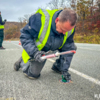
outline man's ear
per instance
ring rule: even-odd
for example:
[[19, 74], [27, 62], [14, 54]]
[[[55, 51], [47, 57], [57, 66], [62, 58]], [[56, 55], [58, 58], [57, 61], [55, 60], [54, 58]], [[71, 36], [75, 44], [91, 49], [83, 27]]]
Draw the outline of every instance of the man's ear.
[[56, 24], [59, 20], [58, 16], [55, 20], [55, 22]]

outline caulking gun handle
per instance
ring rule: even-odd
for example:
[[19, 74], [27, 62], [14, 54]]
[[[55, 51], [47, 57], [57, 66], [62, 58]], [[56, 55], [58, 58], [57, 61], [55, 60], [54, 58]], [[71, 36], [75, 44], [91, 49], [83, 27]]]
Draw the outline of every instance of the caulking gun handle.
[[51, 55], [42, 56], [41, 58], [42, 60], [55, 57], [57, 56], [54, 54], [49, 54]]
[[41, 59], [44, 60], [46, 59], [46, 56], [42, 56]]
[[76, 51], [75, 50], [71, 50], [71, 52], [76, 53]]

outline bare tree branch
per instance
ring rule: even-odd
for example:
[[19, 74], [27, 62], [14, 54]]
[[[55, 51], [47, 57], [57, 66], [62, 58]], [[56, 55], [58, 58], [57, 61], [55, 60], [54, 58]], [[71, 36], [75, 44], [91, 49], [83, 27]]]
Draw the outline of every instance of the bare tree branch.
[[52, 0], [52, 1], [48, 3], [46, 7], [48, 9], [52, 9], [50, 10], [56, 9], [67, 8], [72, 7], [70, 5], [70, 1], [68, 0]]

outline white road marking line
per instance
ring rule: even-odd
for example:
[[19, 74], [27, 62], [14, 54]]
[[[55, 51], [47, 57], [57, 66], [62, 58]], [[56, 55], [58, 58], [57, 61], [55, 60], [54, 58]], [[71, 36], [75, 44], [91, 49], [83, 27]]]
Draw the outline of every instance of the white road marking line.
[[[78, 71], [72, 68], [69, 68], [70, 71], [86, 79], [98, 85], [100, 85], [100, 80], [93, 78], [92, 77]], [[55, 61], [51, 59], [47, 59], [50, 61], [54, 63]]]
[[88, 48], [78, 47], [76, 48], [83, 49], [92, 50], [96, 51], [100, 51], [100, 49], [96, 50], [98, 49], [92, 49]]
[[92, 77], [78, 71], [74, 69], [70, 68], [69, 69], [70, 71], [86, 79], [98, 85], [100, 85], [100, 80], [93, 78]]
[[[100, 80], [93, 78], [92, 77], [78, 71], [74, 69], [70, 68], [69, 69], [70, 71], [86, 79], [98, 85], [100, 85]], [[51, 59], [47, 59], [50, 61], [54, 63], [55, 61]], [[20, 47], [23, 47], [19, 45], [18, 45], [14, 43], [12, 43]]]
[[7, 51], [19, 50], [21, 49], [4, 49]]
[[82, 45], [85, 46], [83, 45], [88, 46], [99, 46], [100, 48], [100, 44], [95, 44], [83, 43], [74, 43], [79, 46], [80, 45]]

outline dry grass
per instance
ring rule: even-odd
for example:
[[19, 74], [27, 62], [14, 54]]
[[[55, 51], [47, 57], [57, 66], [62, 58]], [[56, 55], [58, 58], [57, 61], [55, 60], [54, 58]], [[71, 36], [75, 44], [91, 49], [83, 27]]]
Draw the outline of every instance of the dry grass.
[[96, 44], [100, 44], [100, 33], [96, 34], [87, 33], [89, 34], [77, 33], [79, 34], [76, 33], [74, 37], [74, 41], [77, 43], [87, 43]]

